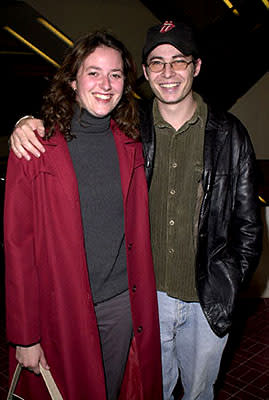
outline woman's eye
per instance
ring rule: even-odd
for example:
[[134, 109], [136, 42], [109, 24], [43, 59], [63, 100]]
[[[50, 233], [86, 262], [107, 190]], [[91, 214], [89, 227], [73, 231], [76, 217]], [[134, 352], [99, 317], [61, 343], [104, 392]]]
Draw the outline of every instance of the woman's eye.
[[117, 73], [114, 73], [110, 76], [114, 79], [121, 79], [122, 77], [122, 75]]
[[90, 76], [94, 76], [94, 77], [98, 76], [97, 72], [95, 71], [91, 71], [87, 74]]

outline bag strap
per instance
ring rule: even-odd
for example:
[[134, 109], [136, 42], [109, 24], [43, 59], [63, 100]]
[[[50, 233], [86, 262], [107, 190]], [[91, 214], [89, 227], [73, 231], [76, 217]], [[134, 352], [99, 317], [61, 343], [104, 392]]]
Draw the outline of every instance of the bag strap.
[[63, 398], [54, 380], [50, 371], [46, 369], [45, 369], [39, 364], [40, 371], [49, 392], [52, 400], [63, 400]]
[[13, 395], [18, 381], [19, 379], [22, 368], [22, 366], [19, 362], [17, 365], [14, 373], [13, 376], [9, 390], [7, 398], [7, 400], [12, 400]]
[[[39, 363], [40, 371], [40, 372], [43, 378], [52, 400], [63, 400], [63, 398], [54, 380], [50, 371], [45, 369]], [[13, 395], [20, 376], [23, 366], [19, 363], [18, 363], [15, 370], [8, 393], [7, 400], [12, 400]]]

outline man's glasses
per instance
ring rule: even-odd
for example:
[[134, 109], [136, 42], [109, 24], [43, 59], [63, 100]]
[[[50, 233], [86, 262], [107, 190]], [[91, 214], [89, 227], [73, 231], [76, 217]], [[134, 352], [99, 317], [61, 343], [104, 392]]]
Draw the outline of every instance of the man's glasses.
[[172, 69], [177, 72], [185, 70], [188, 66], [189, 64], [193, 63], [193, 60], [189, 61], [183, 60], [175, 60], [171, 62], [163, 62], [159, 60], [154, 60], [147, 64], [147, 65], [149, 69], [153, 72], [160, 72], [164, 70], [166, 64], [169, 64]]

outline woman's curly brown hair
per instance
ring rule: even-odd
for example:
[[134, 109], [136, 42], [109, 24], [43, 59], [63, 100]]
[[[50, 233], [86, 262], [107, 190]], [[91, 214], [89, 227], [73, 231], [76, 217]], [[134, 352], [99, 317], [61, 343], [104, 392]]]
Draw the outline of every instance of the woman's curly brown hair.
[[90, 33], [78, 39], [73, 48], [69, 50], [60, 68], [53, 78], [52, 83], [44, 100], [41, 111], [42, 116], [46, 130], [46, 138], [52, 137], [57, 126], [67, 140], [71, 140], [73, 137], [70, 131], [74, 108], [76, 102], [76, 94], [70, 84], [75, 80], [80, 67], [88, 55], [92, 53], [97, 47], [104, 46], [112, 48], [118, 51], [121, 55], [123, 61], [124, 83], [124, 89], [122, 97], [119, 103], [111, 113], [112, 118], [115, 120], [119, 127], [127, 136], [135, 139], [139, 137], [138, 128], [138, 115], [134, 93], [135, 82], [136, 78], [135, 69], [135, 65], [131, 55], [124, 45], [116, 38], [106, 31], [103, 30]]

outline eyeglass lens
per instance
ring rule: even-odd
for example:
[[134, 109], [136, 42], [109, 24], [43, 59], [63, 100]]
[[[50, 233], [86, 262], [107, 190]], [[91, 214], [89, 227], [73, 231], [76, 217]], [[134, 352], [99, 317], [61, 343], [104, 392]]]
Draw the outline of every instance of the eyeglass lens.
[[175, 71], [185, 70], [189, 64], [193, 62], [194, 61], [188, 61], [190, 62], [183, 60], [176, 60], [169, 63], [167, 63], [159, 61], [154, 61], [149, 64], [149, 68], [150, 68], [152, 72], [160, 72], [164, 69], [166, 64], [170, 64], [171, 68]]

